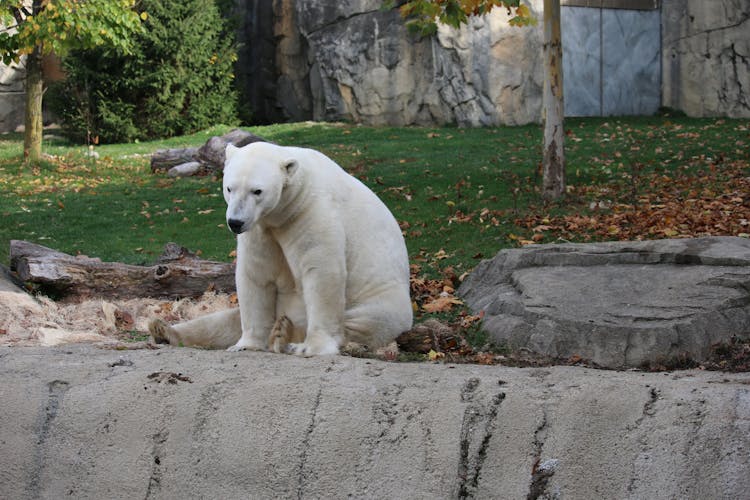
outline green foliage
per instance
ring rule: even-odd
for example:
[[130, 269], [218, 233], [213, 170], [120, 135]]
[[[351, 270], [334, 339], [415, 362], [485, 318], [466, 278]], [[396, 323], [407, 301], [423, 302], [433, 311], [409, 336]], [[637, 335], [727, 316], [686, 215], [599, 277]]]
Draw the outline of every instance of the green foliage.
[[72, 52], [62, 61], [68, 78], [52, 89], [51, 107], [60, 116], [65, 135], [76, 141], [127, 142], [180, 135], [204, 129], [216, 123], [232, 124], [237, 122], [237, 99], [233, 84], [233, 65], [236, 60], [232, 33], [227, 30], [214, 0], [143, 0], [138, 3], [138, 9], [149, 13], [143, 30], [135, 37], [131, 54], [121, 55], [104, 48]]
[[490, 13], [494, 7], [503, 7], [507, 9], [509, 15], [514, 15], [508, 22], [513, 26], [526, 26], [535, 24], [536, 20], [531, 14], [527, 6], [519, 0], [409, 0], [402, 3], [395, 0], [384, 0], [383, 5], [388, 10], [400, 4], [399, 11], [406, 20], [406, 25], [410, 32], [425, 36], [430, 36], [436, 33], [438, 23], [444, 24], [456, 28], [468, 22], [468, 18], [472, 16], [480, 16]]
[[148, 17], [145, 13], [140, 16], [133, 10], [134, 0], [51, 0], [45, 1], [35, 0], [31, 6], [20, 0], [0, 0], [0, 22], [9, 28], [0, 33], [0, 55], [4, 63], [18, 62], [21, 55], [28, 54], [36, 47], [41, 47], [43, 53], [55, 52], [62, 55], [70, 50], [93, 47], [106, 46], [125, 52], [130, 50], [131, 33], [141, 30], [141, 20]]

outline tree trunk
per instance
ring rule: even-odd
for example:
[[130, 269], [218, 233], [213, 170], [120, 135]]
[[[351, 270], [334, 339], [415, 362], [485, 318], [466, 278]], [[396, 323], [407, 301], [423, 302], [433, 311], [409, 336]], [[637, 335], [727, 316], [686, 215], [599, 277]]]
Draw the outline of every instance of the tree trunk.
[[544, 111], [543, 177], [542, 182], [542, 196], [546, 201], [557, 200], [565, 194], [565, 169], [563, 120], [564, 116], [563, 85], [562, 52], [560, 14], [560, 0], [544, 0], [544, 43], [543, 47], [544, 67], [543, 107]]
[[40, 46], [36, 46], [26, 60], [26, 96], [25, 119], [24, 146], [24, 160], [28, 163], [34, 163], [38, 162], [41, 156], [41, 150], [43, 127], [42, 110], [43, 88], [42, 54]]
[[164, 254], [154, 266], [139, 266], [113, 262], [103, 262], [99, 259], [82, 256], [73, 256], [25, 241], [12, 240], [10, 246], [10, 266], [21, 281], [37, 285], [41, 292], [60, 298], [80, 299], [89, 297], [108, 298], [158, 297], [171, 299], [187, 297], [198, 297], [208, 290], [231, 293], [235, 291], [234, 265], [199, 259], [178, 245], [171, 243], [166, 246]]

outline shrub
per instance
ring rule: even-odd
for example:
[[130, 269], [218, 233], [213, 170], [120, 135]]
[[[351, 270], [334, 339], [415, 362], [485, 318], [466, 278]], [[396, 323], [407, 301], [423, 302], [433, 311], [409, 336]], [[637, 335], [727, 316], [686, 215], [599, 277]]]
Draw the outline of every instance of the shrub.
[[52, 110], [61, 120], [63, 131], [69, 138], [79, 141], [128, 142], [140, 139], [161, 138], [191, 133], [218, 123], [233, 125], [237, 123], [237, 98], [233, 80], [233, 65], [236, 60], [233, 34], [220, 14], [214, 0], [140, 0], [137, 7], [148, 14], [144, 31], [137, 36], [133, 54], [123, 55], [104, 49], [73, 52], [62, 60], [67, 79], [51, 87], [49, 102]]

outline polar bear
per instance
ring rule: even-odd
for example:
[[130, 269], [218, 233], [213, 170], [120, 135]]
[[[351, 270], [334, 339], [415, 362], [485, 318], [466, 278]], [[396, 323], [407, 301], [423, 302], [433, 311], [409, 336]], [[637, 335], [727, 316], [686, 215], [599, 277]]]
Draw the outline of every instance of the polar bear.
[[155, 340], [178, 345], [226, 348], [230, 351], [267, 349], [280, 325], [294, 341], [287, 345], [287, 351], [301, 356], [336, 354], [345, 342], [356, 342], [374, 348], [389, 344], [401, 333], [412, 328], [412, 307], [409, 292], [409, 265], [404, 239], [396, 220], [381, 200], [361, 182], [348, 174], [329, 158], [315, 150], [258, 142], [239, 148], [228, 144], [223, 181], [227, 225], [237, 236], [236, 282], [239, 308], [216, 313], [173, 326], [158, 320], [151, 321], [150, 330]]

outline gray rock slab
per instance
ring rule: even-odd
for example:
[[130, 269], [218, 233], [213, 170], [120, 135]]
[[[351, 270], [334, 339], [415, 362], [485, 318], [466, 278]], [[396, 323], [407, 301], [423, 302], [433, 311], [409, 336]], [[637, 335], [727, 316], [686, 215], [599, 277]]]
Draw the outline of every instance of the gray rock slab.
[[459, 293], [473, 310], [484, 311], [484, 327], [495, 341], [515, 349], [524, 348], [546, 355], [560, 357], [581, 356], [606, 367], [632, 367], [686, 355], [697, 361], [706, 360], [712, 344], [728, 341], [732, 336], [747, 338], [750, 334], [750, 239], [735, 237], [708, 237], [704, 238], [610, 243], [542, 245], [501, 251], [493, 259], [481, 262], [459, 289]]
[[533, 498], [744, 498], [750, 489], [750, 375], [697, 371], [666, 373], [619, 372], [570, 367], [537, 369], [471, 365], [399, 364], [337, 356], [306, 359], [269, 353], [209, 351], [183, 348], [131, 351], [103, 350], [89, 344], [54, 348], [0, 348], [0, 498], [123, 498], [388, 498], [401, 499], [490, 498], [518, 499]]

